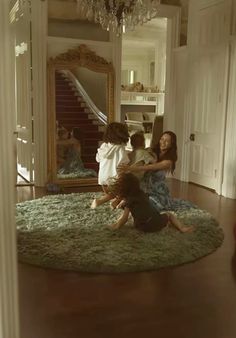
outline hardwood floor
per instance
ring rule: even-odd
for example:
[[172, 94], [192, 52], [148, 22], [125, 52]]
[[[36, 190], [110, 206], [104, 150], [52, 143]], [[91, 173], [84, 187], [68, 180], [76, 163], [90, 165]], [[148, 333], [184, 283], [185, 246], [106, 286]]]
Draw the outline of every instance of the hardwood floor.
[[[235, 241], [233, 235], [233, 226], [236, 221], [236, 200], [226, 199], [200, 187], [170, 179], [169, 184], [173, 196], [191, 200], [201, 208], [210, 212], [219, 222], [224, 229], [225, 237], [223, 245], [214, 253], [193, 263], [173, 268], [167, 268], [152, 272], [135, 273], [115, 275], [94, 275], [39, 268], [19, 263], [19, 281], [21, 338], [122, 338], [156, 337], [165, 338], [234, 338], [236, 334], [236, 260]], [[18, 187], [18, 201], [40, 197], [45, 194], [43, 189], [36, 189], [29, 187]]]

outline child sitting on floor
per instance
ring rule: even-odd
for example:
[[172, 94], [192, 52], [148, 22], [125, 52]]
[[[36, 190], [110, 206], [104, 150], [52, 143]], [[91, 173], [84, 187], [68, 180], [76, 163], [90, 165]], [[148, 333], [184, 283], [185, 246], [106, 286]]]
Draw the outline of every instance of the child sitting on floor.
[[124, 200], [124, 209], [123, 213], [116, 223], [112, 224], [111, 228], [115, 229], [119, 228], [127, 222], [130, 212], [133, 217], [134, 221], [134, 226], [139, 230], [145, 232], [152, 232], [159, 231], [169, 224], [173, 225], [177, 229], [182, 232], [189, 232], [193, 230], [193, 226], [186, 226], [181, 223], [173, 214], [169, 213], [164, 213], [160, 214], [152, 205], [149, 200], [148, 196], [140, 189], [139, 181], [137, 177], [130, 173], [123, 173], [119, 175], [109, 187], [109, 191], [120, 199]]

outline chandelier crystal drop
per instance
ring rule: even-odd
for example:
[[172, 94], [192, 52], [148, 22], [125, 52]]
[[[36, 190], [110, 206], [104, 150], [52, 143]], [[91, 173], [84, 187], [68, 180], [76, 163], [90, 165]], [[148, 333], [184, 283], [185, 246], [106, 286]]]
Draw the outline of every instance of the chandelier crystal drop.
[[140, 24], [141, 25], [146, 22], [157, 16], [160, 0], [77, 0], [79, 11], [89, 20], [101, 24], [102, 28], [106, 30], [113, 31], [116, 35], [120, 35], [126, 31], [130, 30], [134, 30], [135, 26]]

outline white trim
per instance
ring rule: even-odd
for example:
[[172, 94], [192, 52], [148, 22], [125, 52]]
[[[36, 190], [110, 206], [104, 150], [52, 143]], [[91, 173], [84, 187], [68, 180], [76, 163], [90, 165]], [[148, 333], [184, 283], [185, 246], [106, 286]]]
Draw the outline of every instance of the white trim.
[[47, 22], [48, 18], [47, 5], [48, 5], [47, 1], [31, 1], [32, 19], [32, 60], [33, 82], [33, 102], [34, 124], [34, 161], [35, 159], [34, 169], [35, 186], [45, 186], [47, 179], [47, 100], [47, 34]]
[[[220, 125], [223, 127], [219, 131], [220, 143], [218, 167], [219, 172], [215, 188], [216, 193], [220, 195], [222, 194], [222, 189], [224, 190], [222, 183], [224, 176], [224, 159], [226, 148], [225, 138], [228, 133], [232, 132], [232, 130], [228, 131], [225, 126], [226, 122], [227, 108], [228, 75], [229, 71], [229, 48], [225, 54], [225, 78], [221, 80], [224, 82], [224, 88], [222, 94], [223, 99], [222, 106], [222, 117]], [[184, 110], [183, 118], [184, 122], [183, 127], [183, 134], [182, 153], [180, 156], [182, 161], [181, 168], [181, 175], [180, 180], [188, 182], [189, 180], [190, 154], [190, 147], [189, 136], [191, 132], [191, 119], [190, 110], [191, 112], [189, 92], [187, 89], [186, 96], [186, 104]], [[191, 18], [191, 23], [188, 27], [188, 41], [187, 52], [189, 56], [191, 52], [194, 53], [194, 48], [199, 48], [196, 45], [195, 36], [192, 28], [196, 19], [194, 13], [196, 10], [197, 2], [192, 0], [189, 4], [189, 18]], [[232, 39], [232, 36], [228, 36], [228, 41], [221, 45], [227, 47]], [[190, 70], [190, 59], [188, 56], [188, 61], [186, 65], [187, 69]], [[187, 88], [189, 88], [191, 87], [188, 84], [191, 79], [189, 75], [187, 79]], [[236, 132], [233, 130], [233, 134]], [[227, 197], [231, 197], [226, 195], [225, 195]]]
[[[179, 159], [177, 164], [179, 167], [178, 176], [176, 177], [182, 181], [188, 181], [189, 171], [189, 158], [190, 142], [189, 138], [190, 122], [188, 102], [188, 97], [189, 96], [185, 95], [184, 100], [182, 112], [183, 116], [182, 117], [182, 125], [181, 130], [177, 128], [177, 124], [175, 124], [175, 131], [178, 136], [178, 141], [181, 140], [183, 141], [180, 147], [178, 143], [178, 149], [181, 149], [181, 151], [178, 151], [178, 155]], [[174, 55], [175, 61], [178, 57], [182, 57], [184, 60], [188, 60], [188, 50], [187, 46], [184, 46], [174, 49]], [[186, 94], [188, 91], [188, 82], [187, 69], [185, 68], [184, 72], [185, 80], [183, 84], [184, 89]], [[176, 97], [177, 82], [179, 86], [181, 84], [177, 80], [176, 68], [175, 66], [174, 73], [174, 78], [173, 83], [175, 87], [174, 93], [174, 97]], [[177, 112], [176, 109], [176, 103], [173, 108], [176, 115]], [[181, 137], [179, 136], [181, 132]], [[184, 66], [187, 67], [187, 65]]]
[[121, 66], [122, 46], [122, 40], [121, 36], [117, 38], [116, 34], [111, 32], [110, 34], [110, 38], [112, 45], [112, 60], [114, 68], [115, 79], [114, 98], [115, 103], [114, 101], [115, 120], [117, 121], [121, 121]]
[[226, 135], [226, 124], [227, 116], [228, 94], [229, 77], [230, 63], [230, 44], [226, 42], [227, 46], [226, 47], [227, 49], [225, 53], [225, 78], [223, 79], [222, 80], [224, 84], [224, 88], [222, 94], [223, 101], [222, 106], [222, 112], [220, 124], [221, 128], [219, 131], [220, 137], [221, 143], [220, 141], [219, 157], [218, 168], [219, 172], [216, 184], [215, 190], [217, 194], [221, 195], [222, 193], [223, 174], [224, 166], [224, 154], [226, 147], [225, 139]]
[[227, 116], [225, 132], [225, 146], [224, 163], [223, 174], [222, 181], [223, 179], [222, 188], [222, 195], [226, 197], [236, 199], [236, 155], [235, 151], [236, 147], [236, 136], [235, 132], [236, 126], [236, 102], [235, 98], [236, 80], [235, 72], [236, 68], [236, 36], [230, 38], [229, 68], [229, 77], [227, 99]]
[[11, 97], [14, 92], [14, 67], [12, 67], [14, 45], [10, 34], [9, 17], [9, 11], [10, 5], [9, 0], [2, 0], [0, 3], [0, 38], [2, 50], [0, 56], [0, 79], [1, 83], [0, 88], [0, 152], [1, 156], [0, 179], [0, 275], [0, 337], [5, 338], [19, 338], [19, 320], [18, 297], [17, 259], [16, 240], [15, 217], [15, 192], [14, 188], [15, 180], [15, 175], [14, 140], [13, 131], [15, 127], [14, 110], [14, 99]]
[[180, 7], [172, 6], [168, 6], [171, 10], [168, 16], [167, 27], [167, 40], [166, 63], [166, 75], [165, 94], [164, 113], [163, 130], [175, 130], [175, 107], [174, 96], [175, 92], [174, 73], [174, 59], [173, 50], [179, 47], [180, 36], [181, 12]]
[[81, 44], [92, 45], [100, 47], [108, 48], [112, 48], [112, 43], [109, 41], [100, 41], [94, 40], [76, 39], [72, 38], [58, 37], [48, 36], [47, 39], [48, 43], [57, 42], [57, 43], [72, 44]]

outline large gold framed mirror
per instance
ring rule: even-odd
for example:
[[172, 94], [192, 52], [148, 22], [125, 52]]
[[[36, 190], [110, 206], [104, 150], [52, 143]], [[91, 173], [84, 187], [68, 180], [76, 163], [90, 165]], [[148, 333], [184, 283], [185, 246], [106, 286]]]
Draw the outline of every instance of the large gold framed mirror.
[[48, 60], [48, 166], [49, 182], [55, 183], [64, 186], [97, 185], [98, 164], [96, 161], [96, 151], [101, 141], [106, 124], [114, 121], [114, 73], [112, 64], [92, 51], [85, 45], [81, 45], [75, 48]]

